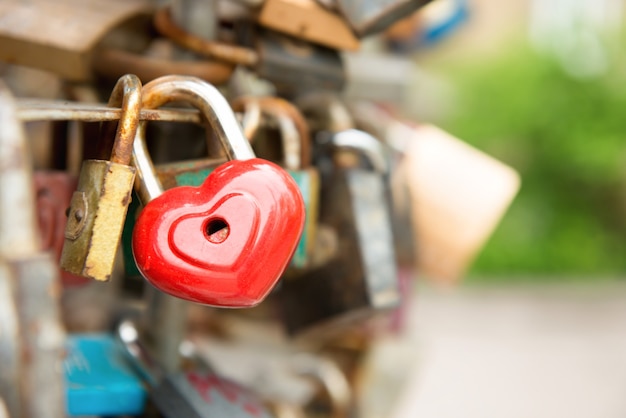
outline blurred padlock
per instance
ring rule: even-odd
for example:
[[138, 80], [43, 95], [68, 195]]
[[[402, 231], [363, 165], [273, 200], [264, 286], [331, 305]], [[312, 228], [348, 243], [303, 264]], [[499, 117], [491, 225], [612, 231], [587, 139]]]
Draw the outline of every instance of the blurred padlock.
[[[177, 187], [163, 191], [144, 143], [135, 141], [134, 162], [138, 170], [138, 194], [144, 205], [133, 231], [133, 255], [142, 274], [149, 282], [162, 291], [183, 299], [216, 306], [247, 307], [256, 305], [269, 293], [286, 267], [297, 245], [304, 225], [304, 205], [296, 183], [283, 169], [268, 161], [256, 158], [242, 132], [228, 103], [215, 87], [194, 77], [168, 76], [153, 81], [145, 86], [142, 99], [143, 106], [155, 108], [172, 101], [185, 101], [196, 106], [211, 125], [230, 160], [216, 168], [200, 187]], [[141, 123], [137, 135], [145, 136], [145, 123]]]
[[[262, 125], [277, 124], [283, 151], [275, 154], [281, 155], [282, 164], [297, 183], [304, 200], [306, 215], [305, 227], [301, 238], [291, 261], [291, 266], [297, 268], [303, 268], [307, 266], [311, 250], [315, 241], [316, 226], [318, 217], [319, 197], [319, 174], [311, 165], [310, 139], [308, 127], [304, 118], [294, 106], [284, 99], [273, 97], [248, 97], [238, 99], [233, 102], [233, 110], [238, 111], [245, 111], [244, 120], [244, 133], [252, 143], [254, 148], [255, 138]], [[262, 117], [253, 117], [250, 113], [256, 114], [258, 108]], [[261, 157], [265, 156], [260, 152]]]
[[64, 367], [66, 383], [67, 413], [71, 416], [100, 416], [137, 415], [143, 412], [145, 404], [146, 394], [142, 381], [128, 363], [124, 349], [119, 345], [115, 336], [107, 334], [76, 334], [68, 336], [67, 347], [67, 354], [64, 361]]
[[258, 21], [261, 25], [297, 38], [322, 45], [333, 49], [354, 51], [360, 47], [360, 42], [355, 36], [350, 27], [340, 15], [323, 7], [314, 0], [265, 0], [258, 16]]
[[415, 250], [416, 266], [419, 274], [444, 284], [456, 283], [462, 279], [473, 261], [493, 232], [519, 190], [521, 177], [514, 169], [466, 143], [435, 126], [425, 125], [412, 126], [397, 122], [395, 127], [406, 140], [406, 163], [403, 174], [409, 190], [412, 224], [417, 243]]
[[138, 124], [141, 101], [141, 83], [136, 76], [126, 75], [118, 80], [110, 99], [109, 106], [121, 105], [123, 112], [118, 125], [110, 161], [100, 160], [88, 160], [84, 162], [80, 174], [78, 188], [72, 198], [65, 233], [65, 241], [60, 263], [61, 267], [71, 273], [105, 282], [111, 277], [135, 178], [135, 168], [130, 166], [133, 143]]
[[2, 356], [3, 365], [0, 371], [0, 400], [4, 399], [6, 406], [13, 414], [20, 410], [20, 388], [18, 383], [20, 374], [20, 341], [19, 337], [20, 329], [19, 330], [20, 322], [18, 318], [18, 310], [15, 298], [15, 278], [9, 264], [0, 258], [0, 319], [0, 352]]
[[278, 95], [282, 97], [292, 97], [312, 91], [341, 91], [346, 83], [346, 75], [344, 65], [340, 54], [337, 50], [308, 42], [267, 29], [254, 26], [248, 23], [240, 23], [235, 26], [238, 37], [238, 42], [255, 50], [259, 58], [257, 63], [250, 67], [260, 77], [267, 80], [273, 84]]
[[364, 1], [354, 0], [337, 0], [337, 7], [351, 26], [355, 33], [361, 38], [367, 36], [383, 31], [396, 22], [411, 15], [411, 13], [432, 0], [368, 0]]
[[[64, 233], [67, 221], [66, 211], [70, 204], [73, 193], [77, 186], [77, 180], [76, 176], [64, 171], [44, 171], [40, 170], [34, 172], [35, 193], [37, 201], [37, 213], [39, 226], [41, 233], [41, 249], [52, 251], [56, 261], [60, 259], [65, 238]], [[64, 286], [75, 286], [87, 283], [88, 279], [60, 269], [61, 280]]]
[[252, 393], [240, 386], [219, 376], [201, 364], [196, 364], [192, 370], [167, 374], [139, 339], [138, 331], [132, 322], [125, 320], [118, 326], [118, 337], [124, 348], [128, 358], [150, 388], [149, 395], [159, 412], [166, 418], [177, 418], [181, 417], [198, 418], [228, 417], [239, 418], [270, 418], [271, 415]]
[[[340, 331], [344, 326], [388, 310], [397, 306], [401, 299], [399, 286], [392, 232], [387, 181], [387, 162], [382, 144], [372, 136], [361, 131], [349, 130], [329, 135], [317, 165], [322, 175], [322, 188], [320, 212], [320, 222], [334, 227], [339, 238], [339, 249], [336, 257], [323, 266], [304, 273], [298, 280], [286, 281], [280, 290], [284, 321], [289, 332], [294, 333], [306, 330]], [[345, 150], [351, 151], [346, 159]]]
[[25, 3], [19, 0], [3, 0], [0, 12], [2, 19], [0, 23], [0, 61], [36, 68], [52, 72], [67, 80], [84, 81], [91, 79], [92, 75], [91, 59], [93, 50], [100, 41], [115, 28], [124, 22], [145, 14], [151, 10], [148, 2], [133, 0], [117, 3], [113, 3], [106, 0], [91, 0], [87, 2], [80, 0], [67, 0], [60, 3], [43, 0], [36, 0]]

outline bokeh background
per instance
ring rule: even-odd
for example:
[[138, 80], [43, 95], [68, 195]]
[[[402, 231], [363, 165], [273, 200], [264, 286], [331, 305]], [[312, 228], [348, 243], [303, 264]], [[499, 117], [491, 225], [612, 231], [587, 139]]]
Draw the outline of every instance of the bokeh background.
[[[416, 121], [433, 123], [520, 171], [522, 189], [460, 286], [442, 289], [419, 280], [408, 322], [408, 336], [403, 341], [383, 340], [373, 353], [379, 364], [369, 403], [365, 408], [374, 416], [438, 418], [587, 417], [616, 418], [626, 416], [626, 226], [626, 40], [624, 30], [626, 3], [620, 0], [471, 0], [447, 2], [464, 6], [465, 13], [454, 30], [425, 38], [388, 42], [399, 56], [407, 57], [412, 65], [409, 93], [402, 97], [404, 114]], [[382, 413], [386, 401], [393, 405], [391, 414]]]
[[600, 280], [623, 275], [626, 271], [626, 108], [626, 63], [624, 59], [624, 2], [617, 0], [512, 0], [505, 2], [486, 0], [448, 1], [466, 12], [454, 29], [428, 39], [393, 45], [415, 63], [418, 70], [413, 83], [415, 89], [405, 104], [406, 112], [414, 119], [435, 123], [462, 139], [514, 167], [522, 176], [522, 188], [506, 216], [470, 271], [470, 281], [501, 280]]

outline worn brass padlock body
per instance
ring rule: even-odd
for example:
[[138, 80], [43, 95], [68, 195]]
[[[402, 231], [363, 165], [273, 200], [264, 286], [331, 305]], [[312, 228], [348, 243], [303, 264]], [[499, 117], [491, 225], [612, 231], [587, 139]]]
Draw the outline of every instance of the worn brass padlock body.
[[65, 240], [60, 262], [60, 267], [71, 273], [101, 281], [109, 280], [112, 273], [133, 188], [136, 171], [130, 164], [133, 142], [139, 119], [139, 113], [141, 102], [141, 83], [136, 76], [126, 75], [118, 80], [109, 101], [109, 105], [121, 105], [123, 109], [112, 148], [110, 160], [87, 160], [83, 162], [79, 178], [77, 190], [72, 197], [65, 233]]
[[66, 241], [62, 252], [61, 265], [68, 272], [102, 281], [109, 280], [123, 226], [118, 222], [111, 222], [112, 219], [125, 219], [135, 176], [135, 168], [121, 164], [100, 160], [89, 160], [84, 163], [80, 174], [78, 187], [72, 198], [65, 234]]

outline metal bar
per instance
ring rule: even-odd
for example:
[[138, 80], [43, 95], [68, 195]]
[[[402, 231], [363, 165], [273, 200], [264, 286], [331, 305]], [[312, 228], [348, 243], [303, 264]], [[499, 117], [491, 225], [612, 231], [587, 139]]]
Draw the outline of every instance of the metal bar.
[[[94, 122], [120, 120], [122, 109], [115, 107], [109, 107], [103, 104], [90, 104], [84, 103], [34, 99], [17, 99], [17, 118], [23, 121], [58, 120], [73, 120], [87, 122]], [[198, 110], [186, 109], [141, 109], [139, 120], [177, 122], [192, 123], [202, 123], [204, 122]]]

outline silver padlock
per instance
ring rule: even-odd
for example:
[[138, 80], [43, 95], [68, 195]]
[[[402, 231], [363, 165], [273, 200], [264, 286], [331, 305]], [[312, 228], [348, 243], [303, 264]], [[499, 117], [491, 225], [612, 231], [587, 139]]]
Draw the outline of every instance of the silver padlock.
[[[280, 291], [283, 319], [289, 332], [296, 333], [319, 330], [330, 336], [335, 335], [349, 326], [398, 306], [401, 299], [391, 221], [387, 175], [388, 167], [383, 146], [377, 139], [364, 132], [355, 129], [327, 135], [325, 143], [320, 146], [325, 149], [317, 163], [322, 179], [320, 211], [320, 222], [333, 228], [339, 238], [339, 248], [335, 257], [322, 266], [305, 273], [296, 280], [285, 281]], [[349, 149], [348, 158], [342, 153]], [[355, 158], [356, 162], [345, 162]]]

